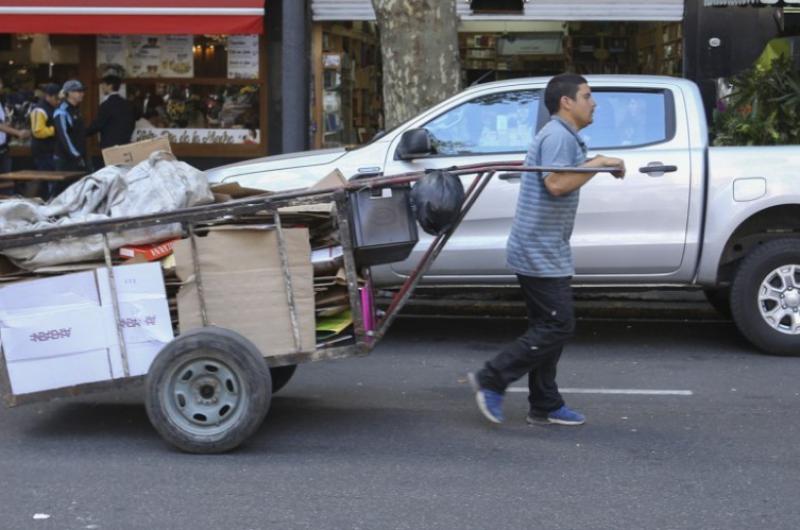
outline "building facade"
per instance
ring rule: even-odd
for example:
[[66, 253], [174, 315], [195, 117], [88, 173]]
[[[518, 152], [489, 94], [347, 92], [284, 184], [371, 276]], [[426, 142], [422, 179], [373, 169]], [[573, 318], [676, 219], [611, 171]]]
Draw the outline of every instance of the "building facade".
[[[123, 79], [121, 93], [136, 104], [138, 118], [132, 141], [167, 135], [178, 157], [195, 161], [201, 167], [219, 162], [261, 156], [267, 153], [268, 138], [267, 117], [268, 98], [264, 0], [144, 0], [0, 0], [0, 70], [5, 86], [3, 100], [17, 127], [26, 127], [27, 112], [37, 98], [37, 89], [44, 83], [61, 83], [69, 79], [80, 79], [87, 89], [82, 108], [84, 119], [88, 124], [97, 113], [100, 102], [99, 85], [103, 76], [112, 72]], [[11, 145], [16, 167], [24, 167], [30, 150], [24, 141]], [[93, 140], [89, 146], [91, 155], [100, 155]]]

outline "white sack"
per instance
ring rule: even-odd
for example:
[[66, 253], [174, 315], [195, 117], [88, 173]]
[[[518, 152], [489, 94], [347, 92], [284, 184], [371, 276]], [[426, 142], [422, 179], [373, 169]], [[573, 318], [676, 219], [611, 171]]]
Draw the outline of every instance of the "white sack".
[[[165, 152], [155, 152], [146, 160], [130, 169], [120, 166], [109, 166], [79, 180], [46, 205], [28, 199], [13, 199], [0, 202], [0, 233], [6, 234], [106, 219], [137, 216], [164, 212], [213, 202], [213, 196], [204, 173], [185, 163], [175, 160], [174, 156]], [[25, 269], [98, 259], [103, 256], [103, 240], [101, 234], [77, 238], [71, 238], [25, 247], [0, 250], [18, 266]], [[181, 235], [181, 225], [171, 224], [108, 234], [110, 246], [115, 249], [127, 244], [153, 243]]]

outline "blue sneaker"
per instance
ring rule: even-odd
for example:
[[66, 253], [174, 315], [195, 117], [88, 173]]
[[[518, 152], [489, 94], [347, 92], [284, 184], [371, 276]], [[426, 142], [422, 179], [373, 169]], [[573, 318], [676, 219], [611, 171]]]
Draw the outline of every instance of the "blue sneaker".
[[565, 405], [560, 408], [551, 412], [545, 416], [536, 415], [529, 413], [526, 419], [527, 423], [532, 424], [555, 424], [571, 426], [575, 426], [584, 424], [586, 420], [585, 416], [578, 412], [571, 409]]
[[504, 421], [502, 406], [504, 395], [497, 392], [481, 388], [474, 373], [468, 373], [468, 379], [473, 390], [476, 396], [476, 401], [481, 412], [489, 421], [499, 424]]

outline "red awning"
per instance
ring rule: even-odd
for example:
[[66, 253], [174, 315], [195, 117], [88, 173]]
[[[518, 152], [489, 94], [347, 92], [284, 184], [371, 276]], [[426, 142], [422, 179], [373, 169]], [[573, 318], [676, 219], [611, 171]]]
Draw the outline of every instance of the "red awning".
[[263, 30], [264, 0], [0, 0], [0, 33], [91, 34], [261, 34]]

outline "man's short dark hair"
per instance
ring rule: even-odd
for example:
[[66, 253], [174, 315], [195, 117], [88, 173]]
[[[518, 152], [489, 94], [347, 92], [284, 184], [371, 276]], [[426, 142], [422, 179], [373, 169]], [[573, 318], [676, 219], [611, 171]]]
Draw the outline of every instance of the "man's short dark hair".
[[53, 83], [48, 83], [41, 86], [42, 91], [45, 95], [54, 96], [58, 96], [61, 89], [60, 85]]
[[548, 83], [546, 87], [544, 96], [545, 100], [545, 105], [551, 115], [556, 114], [560, 108], [560, 101], [563, 96], [567, 96], [571, 99], [575, 100], [579, 89], [579, 85], [588, 84], [587, 80], [582, 76], [575, 74], [561, 74], [552, 78]]
[[115, 75], [107, 75], [102, 78], [102, 82], [111, 86], [114, 91], [119, 91], [122, 82], [121, 78]]

